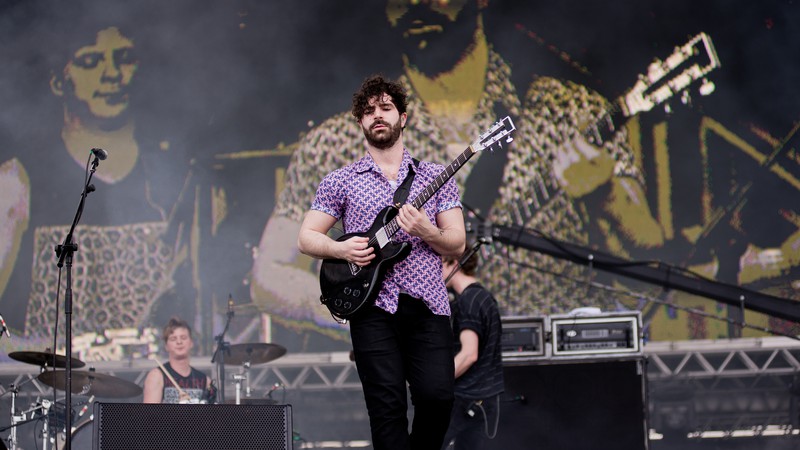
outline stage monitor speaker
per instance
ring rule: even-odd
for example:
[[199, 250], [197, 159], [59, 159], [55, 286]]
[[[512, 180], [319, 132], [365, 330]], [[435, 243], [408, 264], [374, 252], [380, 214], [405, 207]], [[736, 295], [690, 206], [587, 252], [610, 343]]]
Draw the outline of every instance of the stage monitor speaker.
[[644, 450], [648, 448], [647, 436], [645, 370], [643, 358], [633, 360], [550, 363], [532, 363], [524, 365], [508, 365], [504, 366], [505, 390], [495, 448], [507, 450], [517, 449], [558, 450], [592, 450], [603, 449], [626, 450]]
[[287, 450], [292, 449], [292, 418], [291, 405], [163, 404], [113, 403], [97, 402], [94, 407], [92, 450], [130, 450], [137, 449], [160, 450]]

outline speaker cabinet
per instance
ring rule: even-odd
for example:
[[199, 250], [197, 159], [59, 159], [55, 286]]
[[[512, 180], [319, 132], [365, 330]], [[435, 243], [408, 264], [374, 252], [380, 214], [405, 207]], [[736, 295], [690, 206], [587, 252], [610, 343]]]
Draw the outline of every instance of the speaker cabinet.
[[623, 361], [587, 361], [559, 363], [532, 363], [525, 365], [505, 365], [504, 370], [506, 395], [501, 407], [500, 424], [495, 440], [497, 449], [578, 450], [614, 449], [619, 450], [644, 450], [648, 448], [647, 438], [645, 369], [643, 358]]
[[108, 403], [97, 402], [94, 406], [92, 450], [130, 450], [137, 449], [160, 450], [288, 450], [292, 448], [292, 418], [291, 405], [164, 404]]

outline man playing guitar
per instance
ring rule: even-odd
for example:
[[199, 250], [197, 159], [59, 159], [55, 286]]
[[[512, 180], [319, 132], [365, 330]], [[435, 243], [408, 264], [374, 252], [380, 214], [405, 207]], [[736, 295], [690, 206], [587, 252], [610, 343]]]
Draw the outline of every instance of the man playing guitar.
[[[396, 221], [400, 228], [392, 240], [408, 242], [411, 247], [410, 254], [386, 273], [374, 304], [366, 305], [349, 319], [355, 360], [363, 388], [370, 419], [374, 449], [440, 449], [448, 425], [453, 399], [454, 373], [448, 299], [442, 276], [441, 256], [459, 256], [465, 247], [465, 231], [458, 190], [451, 179], [430, 198], [425, 209], [418, 209], [408, 204], [398, 206]], [[312, 257], [343, 260], [358, 267], [368, 267], [382, 257], [367, 237], [355, 236], [337, 242], [326, 235], [340, 218], [347, 234], [367, 231], [381, 208], [392, 205], [395, 191], [413, 171], [415, 178], [410, 189], [411, 197], [419, 194], [422, 188], [442, 172], [442, 166], [426, 162], [413, 166], [411, 154], [404, 148], [402, 136], [407, 119], [407, 97], [402, 85], [374, 75], [366, 80], [354, 96], [352, 112], [366, 137], [366, 155], [354, 163], [334, 171], [323, 179], [299, 232], [298, 245], [301, 252]], [[406, 382], [409, 386], [415, 410], [412, 431], [408, 434]]]

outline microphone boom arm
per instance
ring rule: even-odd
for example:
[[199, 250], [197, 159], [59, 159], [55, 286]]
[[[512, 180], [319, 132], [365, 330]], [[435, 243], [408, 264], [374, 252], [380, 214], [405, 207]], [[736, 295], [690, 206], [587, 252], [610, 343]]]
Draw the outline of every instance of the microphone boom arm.
[[732, 306], [741, 307], [783, 319], [800, 323], [800, 302], [750, 290], [737, 286], [706, 279], [684, 275], [680, 269], [661, 263], [656, 266], [640, 264], [615, 256], [577, 245], [539, 236], [519, 227], [490, 225], [492, 239], [497, 242], [546, 254], [554, 257], [571, 261], [577, 264], [588, 265], [601, 270], [654, 284], [667, 289], [673, 289], [709, 298]]

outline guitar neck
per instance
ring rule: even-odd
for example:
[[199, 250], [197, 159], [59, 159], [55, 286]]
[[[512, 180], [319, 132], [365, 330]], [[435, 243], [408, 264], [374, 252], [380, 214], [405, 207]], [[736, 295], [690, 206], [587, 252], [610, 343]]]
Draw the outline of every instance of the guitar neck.
[[[475, 153], [471, 145], [453, 161], [429, 184], [412, 200], [411, 205], [417, 209], [421, 209], [426, 203]], [[391, 237], [400, 229], [395, 218], [385, 225], [386, 233]]]
[[622, 99], [618, 99], [609, 105], [600, 117], [598, 121], [588, 126], [581, 128], [581, 134], [592, 144], [600, 146], [605, 142], [610, 141], [618, 130], [624, 119], [628, 118], [624, 111]]
[[454, 174], [472, 157], [474, 153], [471, 146], [463, 152], [440, 173], [421, 193], [417, 195], [411, 203], [416, 209], [422, 208], [425, 204]]

